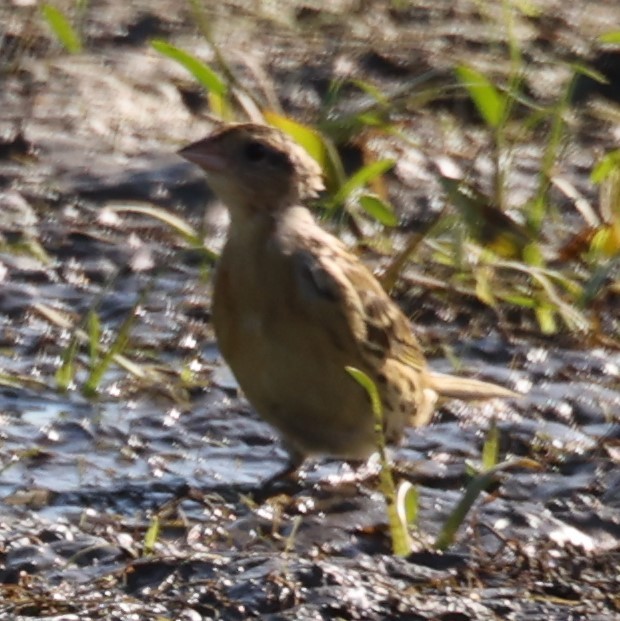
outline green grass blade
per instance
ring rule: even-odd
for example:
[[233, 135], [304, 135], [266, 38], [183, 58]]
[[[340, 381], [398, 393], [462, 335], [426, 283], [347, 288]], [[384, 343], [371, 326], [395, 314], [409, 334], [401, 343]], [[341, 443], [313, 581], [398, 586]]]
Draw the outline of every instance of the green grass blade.
[[435, 547], [440, 550], [445, 550], [454, 542], [457, 531], [464, 521], [469, 511], [481, 493], [488, 488], [495, 478], [495, 471], [490, 471], [473, 478], [467, 487], [464, 494], [444, 524], [435, 542]]
[[588, 77], [597, 82], [601, 84], [609, 84], [610, 82], [608, 77], [604, 73], [586, 65], [576, 62], [574, 62], [569, 65], [574, 74], [580, 74]]
[[612, 44], [620, 44], [620, 30], [618, 31], [613, 31], [603, 34], [598, 37], [598, 40], [603, 43]]
[[467, 90], [481, 116], [489, 127], [496, 129], [502, 124], [506, 109], [506, 99], [483, 74], [466, 65], [462, 65], [456, 68], [456, 74], [461, 83]]
[[317, 130], [270, 110], [266, 110], [262, 112], [266, 121], [270, 124], [286, 133], [305, 149], [310, 156], [320, 165], [324, 175], [328, 189], [333, 189], [341, 186], [345, 177], [342, 164], [336, 150], [326, 138]]
[[591, 181], [596, 184], [600, 184], [611, 175], [611, 174], [620, 169], [620, 149], [609, 152], [602, 157], [600, 161], [596, 164], [591, 173], [590, 178]]
[[395, 160], [389, 159], [384, 159], [373, 162], [361, 168], [343, 183], [332, 199], [332, 204], [337, 205], [344, 203], [350, 196], [353, 192], [365, 186], [391, 169], [395, 164]]
[[155, 547], [160, 535], [161, 530], [159, 518], [157, 516], [153, 517], [145, 534], [143, 544], [143, 555], [146, 556], [153, 554]]
[[556, 319], [556, 309], [548, 304], [546, 303], [540, 303], [535, 309], [535, 313], [541, 332], [546, 335], [555, 334], [558, 330]]
[[380, 460], [380, 478], [381, 490], [386, 502], [393, 554], [400, 556], [406, 556], [410, 554], [412, 547], [406, 524], [402, 522], [399, 513], [397, 501], [397, 494], [389, 462], [387, 458], [383, 418], [383, 409], [380, 397], [376, 386], [372, 379], [364, 372], [348, 365], [346, 370], [366, 391], [370, 399], [375, 422], [376, 442]]
[[69, 344], [63, 352], [61, 365], [56, 372], [55, 379], [58, 389], [63, 392], [67, 391], [72, 382], [75, 375], [75, 360], [77, 355], [79, 344], [79, 340], [75, 334]]
[[482, 451], [482, 465], [483, 471], [488, 471], [497, 465], [499, 456], [499, 446], [500, 436], [496, 421], [493, 418], [485, 440]]
[[159, 221], [168, 226], [178, 234], [190, 247], [204, 251], [210, 261], [214, 263], [218, 257], [217, 253], [205, 247], [203, 240], [199, 233], [184, 220], [164, 209], [145, 205], [123, 205], [115, 207], [108, 208], [115, 213], [133, 213], [146, 215]]
[[440, 550], [444, 550], [452, 544], [454, 540], [458, 529], [463, 522], [467, 514], [480, 494], [494, 482], [498, 474], [505, 471], [516, 468], [521, 468], [536, 469], [540, 468], [538, 463], [528, 458], [521, 458], [519, 459], [513, 459], [502, 462], [489, 470], [473, 478], [468, 485], [461, 499], [444, 524], [435, 542], [435, 547]]
[[359, 197], [359, 202], [362, 208], [372, 217], [377, 221], [385, 226], [392, 227], [398, 225], [398, 219], [391, 206], [387, 203], [383, 201], [377, 196], [368, 194], [365, 194]]
[[173, 60], [182, 66], [208, 91], [222, 98], [226, 98], [228, 93], [228, 86], [215, 71], [199, 59], [185, 51], [160, 39], [153, 39], [150, 43], [153, 48], [161, 54]]
[[404, 481], [398, 486], [397, 495], [397, 508], [401, 523], [406, 526], [416, 526], [419, 515], [419, 504], [420, 498], [419, 489], [413, 486], [408, 481]]
[[93, 396], [96, 394], [102, 379], [111, 364], [117, 356], [121, 355], [128, 343], [131, 330], [135, 321], [137, 315], [136, 311], [142, 303], [145, 296], [145, 292], [143, 292], [122, 323], [118, 331], [114, 340], [109, 348], [92, 368], [82, 390], [86, 396]]
[[[375, 384], [371, 378], [364, 372], [352, 366], [348, 366], [344, 368], [364, 389], [370, 398], [372, 411], [375, 416], [375, 430], [379, 432], [378, 435], [380, 440], [383, 438], [383, 410], [379, 394]], [[384, 439], [380, 443], [381, 448], [385, 448]]]
[[43, 17], [51, 29], [58, 40], [69, 53], [76, 54], [82, 51], [82, 43], [80, 37], [64, 14], [59, 9], [48, 3], [41, 5], [41, 12]]
[[89, 340], [89, 356], [91, 369], [96, 367], [99, 356], [99, 350], [101, 335], [101, 326], [98, 314], [94, 309], [89, 309], [87, 317], [87, 332]]
[[379, 104], [382, 106], [388, 107], [390, 104], [388, 97], [384, 94], [382, 90], [369, 82], [358, 78], [351, 78], [345, 81], [350, 83], [371, 97]]

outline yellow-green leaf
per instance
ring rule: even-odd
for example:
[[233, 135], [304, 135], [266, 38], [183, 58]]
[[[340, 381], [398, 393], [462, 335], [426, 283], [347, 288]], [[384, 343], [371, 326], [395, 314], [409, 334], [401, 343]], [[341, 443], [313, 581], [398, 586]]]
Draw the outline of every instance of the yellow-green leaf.
[[505, 98], [483, 74], [466, 65], [462, 65], [456, 68], [457, 76], [470, 95], [483, 119], [490, 127], [495, 128], [499, 127], [503, 120], [505, 112], [506, 102]]
[[620, 44], [620, 31], [611, 31], [603, 34], [598, 37], [599, 41], [603, 43], [616, 44]]
[[374, 195], [366, 194], [359, 197], [359, 203], [365, 211], [377, 221], [386, 226], [392, 227], [397, 225], [398, 219], [390, 205]]
[[390, 103], [388, 98], [381, 89], [370, 83], [361, 79], [351, 78], [353, 79], [348, 80], [351, 84], [355, 86], [367, 94], [374, 99], [378, 103], [383, 106], [389, 106]]
[[58, 40], [68, 52], [73, 54], [82, 52], [82, 43], [80, 37], [64, 14], [58, 9], [50, 4], [46, 3], [41, 6], [41, 12], [43, 17], [50, 27]]
[[475, 289], [477, 297], [485, 304], [494, 308], [496, 304], [495, 296], [488, 275], [488, 270], [481, 268], [474, 272], [476, 283]]
[[362, 371], [352, 366], [347, 366], [346, 371], [362, 386], [369, 396], [373, 412], [377, 416], [382, 418], [382, 405], [376, 385], [368, 375]]
[[62, 355], [62, 365], [56, 370], [55, 379], [59, 390], [63, 392], [68, 390], [75, 375], [75, 360], [78, 352], [79, 342], [77, 338], [73, 337], [64, 351]]
[[304, 125], [290, 118], [269, 110], [264, 110], [263, 115], [266, 121], [273, 126], [281, 130], [290, 136], [307, 151], [310, 156], [317, 161], [324, 173], [328, 189], [335, 188], [340, 186], [344, 177], [344, 173], [340, 159], [334, 147], [314, 128]]
[[541, 330], [542, 334], [555, 334], [557, 331], [557, 325], [555, 315], [555, 310], [549, 306], [545, 305], [540, 305], [535, 308], [535, 314]]
[[540, 267], [544, 266], [545, 262], [544, 256], [539, 245], [535, 242], [532, 242], [524, 246], [522, 255], [524, 261], [527, 265], [532, 266]]
[[604, 155], [591, 172], [590, 179], [594, 184], [600, 184], [615, 171], [620, 169], [620, 149], [614, 150]]
[[498, 464], [499, 454], [499, 446], [500, 436], [496, 421], [492, 420], [483, 446], [482, 455], [482, 466], [484, 471], [487, 471], [494, 467]]
[[87, 318], [87, 325], [89, 340], [89, 354], [91, 369], [92, 369], [96, 366], [98, 359], [98, 354], [100, 346], [101, 332], [101, 326], [98, 314], [95, 310], [91, 308], [88, 313]]
[[154, 39], [150, 43], [154, 50], [173, 60], [182, 66], [193, 75], [196, 80], [207, 90], [223, 98], [227, 97], [228, 89], [227, 84], [220, 77], [217, 73], [206, 64], [194, 56], [185, 51], [162, 40]]
[[524, 15], [531, 18], [539, 17], [542, 13], [542, 9], [530, 0], [513, 0], [514, 6]]
[[150, 555], [154, 552], [155, 546], [159, 538], [160, 532], [161, 530], [159, 518], [156, 515], [152, 520], [146, 532], [144, 537], [143, 548], [144, 555]]
[[399, 484], [397, 491], [397, 507], [401, 522], [406, 526], [417, 524], [419, 513], [419, 504], [420, 498], [419, 489], [407, 481], [404, 481]]
[[515, 294], [508, 294], [500, 296], [502, 297], [500, 298], [509, 303], [523, 308], [532, 309], [536, 307], [536, 301], [532, 298], [525, 295]]

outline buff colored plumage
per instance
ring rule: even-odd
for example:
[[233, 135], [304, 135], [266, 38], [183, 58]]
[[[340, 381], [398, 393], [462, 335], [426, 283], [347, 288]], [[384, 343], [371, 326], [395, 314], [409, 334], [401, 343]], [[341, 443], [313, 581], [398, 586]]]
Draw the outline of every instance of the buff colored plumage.
[[375, 449], [373, 419], [367, 394], [345, 370], [346, 365], [360, 368], [375, 381], [383, 402], [387, 441], [398, 442], [406, 425], [422, 426], [430, 421], [438, 396], [471, 399], [517, 396], [512, 391], [489, 383], [430, 372], [408, 320], [368, 269], [339, 240], [321, 228], [302, 204], [322, 189], [321, 172], [316, 162], [299, 146], [277, 129], [253, 124], [228, 125], [180, 151], [180, 155], [204, 169], [211, 187], [230, 210], [231, 225], [214, 280], [213, 320], [220, 350], [251, 404], [264, 419], [279, 429], [296, 462], [313, 453], [352, 459], [367, 458]]

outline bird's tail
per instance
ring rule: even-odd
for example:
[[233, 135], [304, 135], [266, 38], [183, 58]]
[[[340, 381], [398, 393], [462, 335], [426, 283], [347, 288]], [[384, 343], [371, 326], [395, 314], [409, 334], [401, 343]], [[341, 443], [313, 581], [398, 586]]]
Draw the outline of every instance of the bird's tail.
[[444, 397], [465, 400], [472, 400], [496, 398], [516, 398], [521, 396], [520, 394], [498, 385], [491, 383], [464, 377], [460, 377], [433, 372], [429, 372], [428, 377], [428, 387], [435, 391], [440, 397]]

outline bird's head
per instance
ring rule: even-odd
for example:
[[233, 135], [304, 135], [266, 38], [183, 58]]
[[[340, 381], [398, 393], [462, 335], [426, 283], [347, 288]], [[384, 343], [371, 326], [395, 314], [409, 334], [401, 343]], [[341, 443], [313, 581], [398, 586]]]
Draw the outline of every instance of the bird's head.
[[302, 147], [276, 128], [256, 124], [236, 124], [224, 126], [203, 139], [189, 145], [178, 152], [182, 157], [203, 169], [213, 190], [232, 212], [233, 217], [237, 214], [278, 211], [297, 204], [315, 196], [323, 189], [321, 169], [316, 161], [308, 155]]

